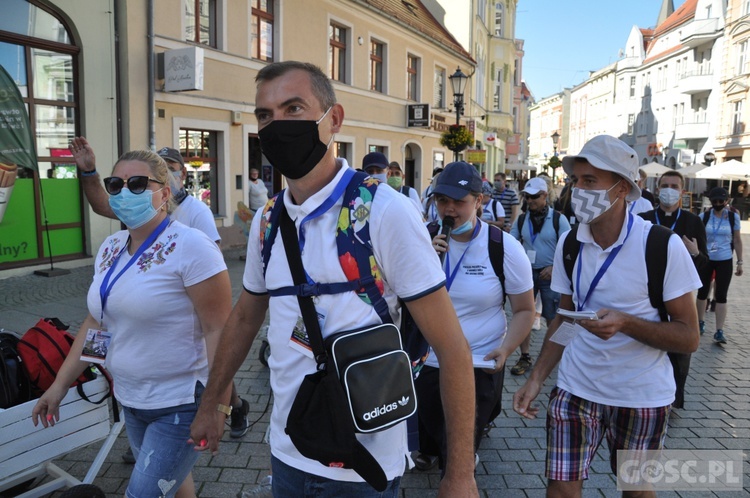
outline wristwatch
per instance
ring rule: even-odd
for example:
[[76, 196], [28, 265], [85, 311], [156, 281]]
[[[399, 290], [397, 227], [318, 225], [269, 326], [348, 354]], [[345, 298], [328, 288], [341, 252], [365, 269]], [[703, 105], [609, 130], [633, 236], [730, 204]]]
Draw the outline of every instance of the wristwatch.
[[737, 260], [736, 263], [736, 265], [741, 266], [743, 265], [743, 260]]
[[232, 406], [224, 405], [219, 403], [218, 405], [217, 403], [217, 411], [218, 411], [225, 414], [227, 418], [229, 418], [232, 412]]

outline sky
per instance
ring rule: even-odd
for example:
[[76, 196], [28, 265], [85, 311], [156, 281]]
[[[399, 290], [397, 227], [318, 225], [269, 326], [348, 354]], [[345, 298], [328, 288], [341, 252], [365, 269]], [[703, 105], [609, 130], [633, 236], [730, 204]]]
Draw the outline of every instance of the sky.
[[[623, 49], [633, 25], [643, 28], [654, 28], [663, 0], [628, 0], [617, 2], [610, 0], [517, 0], [516, 38], [524, 40], [523, 79], [533, 94], [536, 101], [583, 82], [588, 76], [590, 71], [598, 70], [618, 60], [618, 51]], [[686, 0], [673, 0], [675, 9], [679, 8]]]

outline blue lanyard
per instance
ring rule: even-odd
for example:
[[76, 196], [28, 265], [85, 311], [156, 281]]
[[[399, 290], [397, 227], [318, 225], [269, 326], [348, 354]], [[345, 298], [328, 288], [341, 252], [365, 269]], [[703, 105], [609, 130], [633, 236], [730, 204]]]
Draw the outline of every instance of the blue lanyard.
[[[352, 168], [347, 168], [332, 192], [326, 200], [312, 212], [301, 221], [299, 231], [299, 243], [300, 253], [303, 252], [306, 240], [304, 228], [304, 224], [322, 215], [330, 209], [344, 193], [347, 186], [355, 172]], [[305, 270], [306, 277], [310, 285], [315, 283]]]
[[538, 235], [534, 233], [533, 225], [532, 222], [531, 218], [532, 216], [530, 211], [527, 212], [527, 213], [530, 236], [531, 244], [533, 247], [534, 242]]
[[[634, 219], [633, 215], [629, 213], [627, 231], [625, 238], [621, 244], [612, 250], [596, 274], [590, 285], [589, 289], [584, 300], [577, 305], [577, 311], [583, 310], [585, 305], [601, 279], [617, 256], [627, 240], [630, 234]], [[580, 282], [582, 262], [580, 259], [582, 253], [579, 253], [576, 281], [576, 294], [580, 295]]]
[[444, 269], [446, 276], [446, 289], [449, 291], [453, 281], [454, 281], [463, 259], [466, 253], [473, 242], [475, 238], [478, 233], [480, 226], [480, 221], [476, 219], [476, 224], [472, 233], [471, 239], [464, 250], [459, 260], [451, 273], [450, 268], [450, 259], [449, 252], [446, 252], [445, 265]]
[[[673, 223], [670, 228], [673, 232], [676, 225], [676, 224], [679, 219], [681, 212], [680, 208], [677, 211], [677, 215]], [[660, 226], [660, 221], [658, 213], [658, 210], [655, 210], [655, 216], [656, 224]]]
[[[719, 218], [719, 221], [717, 225], [715, 218], [717, 218], [712, 214], [712, 241], [715, 245], [716, 241], [717, 235], [719, 229], [720, 229], [724, 219], [724, 214], [722, 209], [722, 212]], [[730, 232], [730, 239], [732, 235]], [[728, 221], [728, 216], [727, 219]]]
[[100, 286], [99, 292], [102, 306], [100, 324], [103, 320], [104, 312], [108, 298], [112, 288], [116, 282], [124, 273], [131, 266], [135, 263], [146, 249], [150, 247], [163, 232], [170, 223], [170, 219], [168, 215], [154, 230], [145, 241], [141, 244], [122, 270], [109, 282], [119, 259], [127, 248], [127, 244], [117, 255], [114, 259]]

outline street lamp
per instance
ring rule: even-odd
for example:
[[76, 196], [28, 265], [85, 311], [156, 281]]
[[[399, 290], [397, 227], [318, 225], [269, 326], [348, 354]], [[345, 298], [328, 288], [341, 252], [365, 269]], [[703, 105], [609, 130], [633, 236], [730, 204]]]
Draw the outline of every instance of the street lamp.
[[[557, 151], [560, 135], [556, 130], [551, 136], [551, 137], [553, 144], [553, 157], [557, 158]], [[558, 161], [555, 161], [555, 165], [552, 169], [552, 184], [555, 185], [555, 173], [557, 162]]]
[[[456, 125], [460, 125], [460, 117], [464, 111], [464, 91], [469, 77], [463, 73], [458, 66], [456, 72], [449, 76], [454, 98], [454, 105], [456, 112]], [[458, 151], [454, 151], [454, 161], [458, 161]]]
[[709, 166], [714, 162], [716, 158], [714, 153], [710, 152], [709, 152], [705, 154], [704, 155], [704, 163], [708, 166]]

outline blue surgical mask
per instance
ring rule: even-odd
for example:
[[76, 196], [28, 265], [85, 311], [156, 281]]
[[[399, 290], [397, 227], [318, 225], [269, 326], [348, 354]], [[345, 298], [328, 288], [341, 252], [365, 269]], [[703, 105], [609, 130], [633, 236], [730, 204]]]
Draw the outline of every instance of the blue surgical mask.
[[387, 183], [387, 173], [378, 173], [376, 174], [371, 174], [370, 176], [378, 180], [382, 183]]
[[453, 229], [451, 233], [453, 235], [460, 235], [465, 233], [469, 231], [473, 228], [471, 220], [467, 220], [466, 222], [459, 226]]
[[144, 225], [153, 219], [158, 214], [158, 210], [152, 206], [152, 198], [154, 191], [148, 189], [139, 194], [134, 194], [128, 188], [123, 188], [119, 194], [109, 196], [109, 204], [117, 218], [125, 224], [129, 229], [136, 229]]

